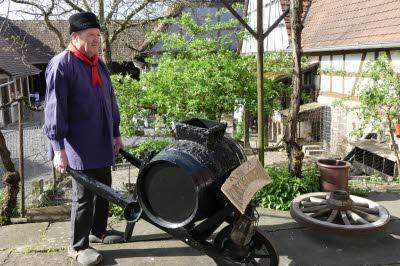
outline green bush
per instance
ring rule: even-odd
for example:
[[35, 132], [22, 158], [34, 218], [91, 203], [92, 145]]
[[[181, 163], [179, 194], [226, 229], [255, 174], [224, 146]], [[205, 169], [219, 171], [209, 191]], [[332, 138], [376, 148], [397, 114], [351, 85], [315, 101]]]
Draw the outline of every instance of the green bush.
[[243, 137], [244, 130], [243, 127], [243, 122], [239, 122], [237, 125], [235, 132], [233, 134], [233, 138], [238, 141], [239, 139], [240, 141]]
[[288, 210], [293, 199], [302, 194], [320, 191], [319, 190], [319, 173], [316, 167], [310, 167], [303, 170], [303, 178], [298, 178], [291, 175], [286, 167], [272, 167], [266, 169], [273, 181], [271, 183], [255, 194], [253, 199], [257, 205], [262, 207], [279, 210]]
[[145, 159], [145, 157], [150, 150], [156, 153], [158, 153], [172, 142], [166, 139], [149, 139], [138, 145], [127, 147], [126, 150], [128, 152], [140, 159]]
[[109, 217], [112, 217], [118, 220], [123, 220], [124, 218], [123, 212], [123, 208], [115, 204], [111, 204], [109, 210]]

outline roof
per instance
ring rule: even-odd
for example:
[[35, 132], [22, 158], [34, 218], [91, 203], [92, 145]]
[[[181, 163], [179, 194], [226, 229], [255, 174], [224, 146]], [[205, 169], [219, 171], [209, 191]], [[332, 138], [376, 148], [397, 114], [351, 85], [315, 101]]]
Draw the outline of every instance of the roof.
[[[124, 61], [131, 61], [137, 53], [127, 46], [138, 48], [144, 41], [146, 32], [150, 32], [156, 24], [152, 23], [145, 24], [147, 25], [133, 27], [121, 33], [119, 38], [112, 44], [112, 55], [113, 61], [121, 62]], [[47, 63], [51, 57], [63, 50], [60, 45], [57, 35], [47, 27], [45, 21], [41, 20], [17, 20], [11, 22], [16, 26], [25, 32], [29, 32], [32, 37], [37, 41], [41, 42], [43, 47], [47, 48], [52, 52], [49, 52], [50, 57], [41, 56], [41, 62]], [[65, 42], [65, 47], [68, 43], [70, 38], [69, 31], [69, 24], [67, 20], [56, 20], [51, 23], [61, 32]], [[32, 40], [28, 40], [30, 44]]]
[[313, 0], [313, 1], [304, 22], [304, 28], [302, 34], [302, 44], [304, 52], [320, 52], [336, 50], [352, 50], [400, 47], [400, 0], [339, 0], [335, 1], [327, 0]]
[[2, 17], [0, 17], [0, 37], [6, 40], [10, 44], [12, 48], [25, 58], [25, 60], [33, 64], [37, 64], [46, 63], [54, 56], [54, 51], [48, 46], [34, 36], [31, 32], [46, 32], [42, 26], [38, 25], [37, 21], [28, 21], [25, 23], [27, 27], [19, 27], [18, 23]]
[[[311, 72], [316, 72], [320, 64], [319, 62], [315, 62], [310, 64], [305, 67], [302, 67], [301, 72], [303, 74], [305, 74]], [[285, 74], [283, 75], [279, 75], [275, 76], [275, 81], [284, 82], [291, 82], [292, 78], [292, 75], [289, 75]], [[264, 74], [265, 76], [265, 73]]]
[[[311, 103], [309, 103], [301, 105], [300, 106], [299, 114], [301, 114], [307, 112], [316, 110], [324, 107], [326, 105], [319, 104], [321, 103], [313, 102]], [[279, 111], [282, 115], [283, 116], [288, 116], [289, 112], [289, 109], [285, 109], [280, 111]]]
[[23, 58], [20, 54], [16, 52], [6, 40], [0, 38], [0, 71], [4, 72], [8, 75], [12, 77], [18, 77], [32, 75], [40, 74], [40, 70], [33, 66]]
[[[311, 5], [312, 0], [303, 0], [303, 10], [301, 18], [303, 21], [308, 12]], [[291, 43], [291, 30], [290, 15], [287, 15], [284, 19], [287, 30], [288, 35], [289, 39], [289, 43]], [[288, 8], [290, 7], [290, 0], [280, 0], [282, 8], [282, 11], [284, 11]]]

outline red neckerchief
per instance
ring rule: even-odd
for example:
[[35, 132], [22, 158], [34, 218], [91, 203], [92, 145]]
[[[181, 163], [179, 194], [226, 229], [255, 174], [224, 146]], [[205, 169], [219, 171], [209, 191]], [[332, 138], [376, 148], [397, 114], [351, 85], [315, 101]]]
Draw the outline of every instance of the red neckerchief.
[[97, 55], [92, 56], [92, 61], [91, 61], [81, 52], [71, 43], [70, 43], [66, 49], [67, 50], [71, 52], [72, 54], [91, 67], [91, 82], [94, 88], [98, 85], [100, 86], [102, 85], [102, 81], [97, 69], [98, 60], [99, 60]]

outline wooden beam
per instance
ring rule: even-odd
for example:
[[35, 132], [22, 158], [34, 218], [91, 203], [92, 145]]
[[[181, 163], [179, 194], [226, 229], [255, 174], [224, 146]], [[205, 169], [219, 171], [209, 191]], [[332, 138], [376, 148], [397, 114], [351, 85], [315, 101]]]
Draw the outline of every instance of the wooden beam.
[[250, 33], [254, 38], [258, 39], [258, 35], [257, 34], [249, 25], [232, 7], [226, 0], [221, 0], [221, 1], [227, 9], [231, 12], [233, 16], [235, 16], [238, 20]]
[[265, 112], [264, 103], [264, 77], [263, 73], [264, 69], [264, 50], [263, 27], [263, 0], [257, 0], [257, 61], [257, 98], [258, 120], [258, 145], [259, 143], [258, 152], [258, 157], [261, 164], [264, 168], [264, 118], [264, 110]]
[[[360, 74], [362, 70], [363, 65], [366, 58], [367, 53], [365, 52], [364, 54], [363, 52], [360, 63], [357, 73], [358, 74]], [[355, 95], [355, 91], [357, 87], [359, 80], [359, 75], [357, 75], [353, 86], [351, 95], [353, 96]]]
[[334, 55], [330, 54], [330, 71], [329, 75], [330, 81], [330, 90], [328, 91], [332, 92], [333, 90], [332, 91], [333, 83], [333, 77], [332, 73], [333, 69], [333, 56]]
[[269, 27], [263, 35], [263, 39], [264, 39], [271, 33], [273, 29], [275, 29], [284, 18], [289, 14], [290, 8], [289, 6], [276, 21]]
[[345, 63], [346, 65], [346, 54], [344, 54], [343, 57], [343, 64], [342, 71], [343, 69], [342, 82], [342, 93], [345, 94], [345, 81], [346, 75], [344, 74], [346, 70]]

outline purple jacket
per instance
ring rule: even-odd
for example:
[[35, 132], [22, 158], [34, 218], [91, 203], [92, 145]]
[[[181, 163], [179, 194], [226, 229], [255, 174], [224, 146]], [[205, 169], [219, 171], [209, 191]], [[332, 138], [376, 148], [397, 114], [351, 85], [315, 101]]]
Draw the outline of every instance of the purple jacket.
[[115, 160], [113, 149], [113, 138], [120, 136], [119, 128], [120, 118], [115, 96], [108, 73], [103, 63], [99, 62], [97, 67], [103, 83], [101, 87], [92, 87], [91, 82], [91, 67], [67, 51], [63, 51], [50, 60], [46, 70], [46, 88], [44, 132], [51, 141], [50, 160], [54, 155], [53, 150], [65, 149], [70, 167], [77, 170], [94, 169], [113, 165]]

